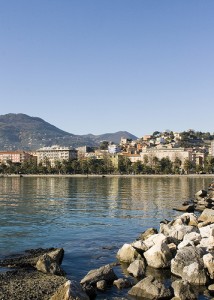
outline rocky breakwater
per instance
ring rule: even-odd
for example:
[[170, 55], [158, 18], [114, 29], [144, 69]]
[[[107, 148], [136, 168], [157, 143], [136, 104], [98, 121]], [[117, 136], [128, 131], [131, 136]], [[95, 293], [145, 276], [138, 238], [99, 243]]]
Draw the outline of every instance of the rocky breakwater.
[[195, 205], [195, 209], [199, 211], [203, 211], [206, 208], [214, 209], [214, 183], [210, 183], [208, 190], [203, 190], [203, 189], [199, 191], [195, 194], [194, 205]]
[[181, 206], [174, 208], [174, 210], [185, 212], [191, 212], [198, 211], [200, 212], [207, 208], [214, 209], [214, 182], [213, 182], [209, 184], [208, 190], [203, 189], [198, 191], [195, 195], [194, 199], [190, 201], [187, 201], [183, 202]]
[[[214, 210], [209, 209], [205, 209], [199, 217], [192, 213], [185, 213], [177, 217], [170, 222], [166, 221], [160, 224], [159, 231], [151, 228], [145, 232], [139, 239], [129, 244], [124, 244], [117, 254], [118, 260], [128, 264], [127, 272], [133, 276], [138, 278], [139, 282], [128, 291], [129, 295], [146, 299], [197, 299], [196, 287], [204, 286], [208, 288], [206, 292], [212, 294], [213, 290], [214, 276]], [[171, 283], [166, 286], [163, 279], [154, 276], [155, 272], [151, 275], [151, 267], [154, 270], [169, 270]]]
[[[198, 299], [202, 289], [207, 295], [211, 295], [214, 291], [214, 222], [213, 217], [214, 210], [209, 209], [205, 209], [201, 215], [197, 216], [193, 213], [185, 213], [177, 217], [171, 221], [165, 221], [160, 224], [159, 230], [151, 228], [142, 233], [139, 238], [131, 243], [126, 243], [118, 250], [117, 255], [118, 262], [103, 266], [97, 269], [91, 271], [81, 280], [80, 284], [85, 294], [81, 297], [72, 298], [70, 295], [73, 288], [72, 282], [68, 282], [62, 286], [50, 300], [95, 299], [97, 293], [101, 292], [105, 300], [105, 292], [114, 286], [120, 290], [124, 289], [123, 298], [112, 298], [115, 299], [127, 299], [125, 295], [128, 295], [128, 299], [164, 299], [185, 300]], [[124, 275], [118, 279], [113, 268], [119, 263], [122, 266]]]

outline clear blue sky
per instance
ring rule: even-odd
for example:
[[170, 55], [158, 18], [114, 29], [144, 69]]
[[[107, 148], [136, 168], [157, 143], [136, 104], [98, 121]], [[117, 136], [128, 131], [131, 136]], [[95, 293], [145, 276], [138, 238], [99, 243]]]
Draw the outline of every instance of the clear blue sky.
[[0, 114], [13, 113], [22, 113], [39, 117], [63, 130], [76, 134], [98, 134], [126, 130], [139, 137], [143, 135], [167, 129], [178, 131], [191, 129], [213, 132], [214, 96], [214, 0], [63, 0], [0, 0], [0, 97], [1, 101]]

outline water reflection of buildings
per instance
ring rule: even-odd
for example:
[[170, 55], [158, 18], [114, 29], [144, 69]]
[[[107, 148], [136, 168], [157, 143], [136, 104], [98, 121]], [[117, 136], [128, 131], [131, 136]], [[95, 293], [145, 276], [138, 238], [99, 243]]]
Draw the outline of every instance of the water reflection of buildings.
[[171, 209], [184, 201], [188, 200], [193, 197], [196, 192], [201, 189], [207, 189], [208, 184], [212, 179], [200, 177], [202, 178], [182, 176], [176, 177], [172, 176], [160, 177], [146, 176], [148, 177], [131, 177], [121, 176], [123, 177], [87, 178], [37, 177], [29, 178], [25, 177], [21, 178], [12, 177], [4, 178], [0, 178], [0, 202], [4, 202], [7, 197], [13, 198], [18, 204], [18, 199], [28, 198], [26, 205], [40, 207], [46, 205], [47, 209], [49, 205], [62, 208], [67, 211], [84, 211], [92, 215], [94, 214], [98, 215], [103, 213], [111, 217], [126, 217], [131, 211], [135, 211], [138, 216], [146, 216], [148, 211], [158, 211]]
[[148, 211], [158, 211], [170, 210], [180, 204], [187, 200], [193, 199], [196, 192], [202, 188], [207, 189], [210, 178], [197, 178], [184, 176], [176, 177], [172, 176], [160, 177], [147, 176], [149, 177], [127, 177], [113, 178], [109, 179], [108, 194], [108, 200], [109, 208], [112, 216], [118, 216], [118, 212], [115, 210], [120, 210], [120, 214], [125, 213], [125, 211], [139, 211], [139, 216], [142, 211], [142, 217], [146, 215]]
[[0, 201], [3, 197], [2, 195], [14, 194], [15, 195], [20, 194], [22, 187], [22, 183], [19, 177], [4, 177], [0, 178]]
[[68, 198], [69, 196], [69, 180], [65, 179], [67, 178], [57, 177], [37, 177], [36, 176], [34, 184], [35, 194], [40, 195], [46, 195], [51, 198], [52, 197], [57, 197]]

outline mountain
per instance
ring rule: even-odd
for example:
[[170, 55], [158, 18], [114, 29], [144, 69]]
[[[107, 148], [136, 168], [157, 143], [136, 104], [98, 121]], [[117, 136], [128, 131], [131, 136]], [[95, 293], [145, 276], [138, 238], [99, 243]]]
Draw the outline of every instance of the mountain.
[[86, 134], [88, 135], [75, 135], [62, 130], [47, 122], [40, 118], [36, 117], [32, 117], [25, 114], [15, 114], [12, 113], [4, 115], [0, 115], [0, 150], [16, 150], [20, 149], [27, 150], [35, 150], [40, 148], [44, 146], [51, 146], [57, 144], [61, 146], [70, 146], [77, 147], [86, 145], [89, 146], [94, 147], [99, 145], [102, 140], [111, 141], [115, 143], [119, 143], [121, 137], [130, 139], [134, 140], [138, 138], [137, 137], [125, 131], [121, 131], [114, 133], [108, 133], [100, 135]]

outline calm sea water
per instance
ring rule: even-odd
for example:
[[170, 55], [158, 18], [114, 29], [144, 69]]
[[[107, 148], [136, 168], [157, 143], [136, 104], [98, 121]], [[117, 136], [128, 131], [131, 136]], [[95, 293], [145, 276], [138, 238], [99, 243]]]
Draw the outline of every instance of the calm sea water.
[[[14, 177], [0, 178], [0, 257], [33, 248], [45, 247], [63, 247], [65, 251], [63, 266], [69, 278], [79, 280], [85, 276], [88, 271], [108, 263], [116, 261], [115, 256], [118, 250], [124, 243], [133, 241], [146, 229], [150, 227], [159, 228], [159, 222], [164, 219], [170, 220], [180, 213], [172, 209], [186, 200], [193, 199], [195, 192], [203, 188], [207, 189], [209, 183], [213, 180], [213, 176], [207, 177], [175, 177], [171, 176], [163, 177], [123, 177], [71, 177], [67, 178], [59, 177], [24, 177], [18, 178]], [[105, 296], [101, 295], [96, 299], [113, 299], [113, 297], [127, 297], [126, 291], [119, 291], [113, 288]], [[115, 271], [119, 276], [123, 275], [124, 270], [117, 267]], [[199, 299], [210, 299], [203, 296], [199, 296]]]

